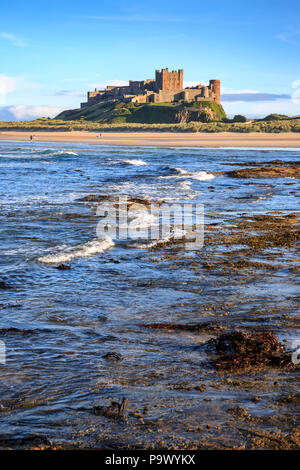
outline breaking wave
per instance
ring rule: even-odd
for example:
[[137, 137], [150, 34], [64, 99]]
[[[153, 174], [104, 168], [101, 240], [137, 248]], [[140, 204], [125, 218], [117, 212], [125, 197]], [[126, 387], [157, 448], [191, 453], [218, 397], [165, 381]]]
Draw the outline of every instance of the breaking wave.
[[[137, 214], [131, 215], [129, 212], [128, 217], [128, 223], [130, 228], [133, 229], [140, 229], [149, 227], [151, 225], [157, 221], [157, 217], [153, 214], [147, 212], [142, 214]], [[127, 225], [125, 225], [124, 224], [124, 228], [127, 227]], [[121, 225], [120, 226], [121, 229], [123, 226]]]
[[214, 175], [205, 171], [191, 172], [185, 170], [181, 168], [169, 168], [172, 174], [170, 175], [162, 176], [159, 178], [188, 178], [197, 180], [202, 181], [206, 181], [214, 179], [215, 177]]
[[138, 159], [133, 159], [131, 160], [120, 160], [120, 163], [123, 163], [136, 166], [147, 166], [147, 163], [145, 161]]
[[115, 245], [111, 238], [107, 237], [104, 239], [96, 239], [83, 244], [59, 250], [55, 253], [54, 253], [40, 257], [36, 261], [47, 264], [52, 264], [63, 263], [68, 262], [75, 258], [80, 258], [93, 256], [101, 253]]
[[182, 240], [183, 236], [187, 236], [187, 232], [183, 230], [179, 230], [181, 231], [175, 231], [171, 234], [162, 238], [159, 238], [155, 240], [142, 240], [135, 242], [131, 244], [131, 247], [135, 248], [144, 249], [149, 249], [158, 247], [163, 246], [166, 244]]
[[50, 150], [47, 150], [40, 152], [42, 155], [61, 156], [79, 156], [78, 153], [71, 151], [57, 150], [59, 151]]

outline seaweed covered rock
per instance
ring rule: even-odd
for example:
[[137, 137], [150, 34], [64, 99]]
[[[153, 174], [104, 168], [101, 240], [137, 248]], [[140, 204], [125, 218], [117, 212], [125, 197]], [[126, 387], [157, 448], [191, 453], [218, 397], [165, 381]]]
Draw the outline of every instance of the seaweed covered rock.
[[214, 346], [218, 356], [214, 363], [218, 369], [232, 370], [242, 368], [270, 366], [268, 367], [277, 367], [292, 366], [291, 355], [286, 352], [285, 348], [278, 340], [274, 333], [270, 332], [256, 332], [252, 333], [247, 331], [233, 330], [233, 331], [222, 334], [217, 338], [210, 341], [210, 344]]
[[220, 172], [214, 174], [224, 174], [225, 176], [237, 178], [262, 178], [277, 177], [281, 178], [283, 177], [296, 178], [296, 179], [300, 178], [300, 166], [298, 162], [292, 164], [288, 164], [285, 166], [262, 166], [255, 168], [244, 168], [236, 170], [232, 170], [227, 172]]
[[151, 329], [174, 330], [182, 330], [199, 332], [220, 331], [224, 329], [222, 326], [210, 323], [192, 323], [186, 324], [164, 323], [152, 323], [150, 324], [139, 324], [140, 327], [143, 327]]

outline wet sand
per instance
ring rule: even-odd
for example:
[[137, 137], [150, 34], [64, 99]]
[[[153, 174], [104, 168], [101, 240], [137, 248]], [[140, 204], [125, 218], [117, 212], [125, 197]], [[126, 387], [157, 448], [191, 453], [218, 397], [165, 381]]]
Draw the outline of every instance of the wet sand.
[[43, 142], [55, 142], [62, 143], [66, 142], [81, 143], [91, 143], [111, 145], [155, 146], [198, 147], [210, 147], [214, 148], [223, 147], [243, 147], [300, 148], [300, 134], [296, 133], [282, 133], [278, 134], [258, 133], [249, 133], [251, 134], [225, 132], [219, 133], [184, 133], [162, 132], [94, 132], [85, 131], [63, 132], [38, 132], [16, 131], [2, 131], [0, 134], [0, 140], [17, 141], [30, 141], [30, 135], [34, 135], [34, 141]]

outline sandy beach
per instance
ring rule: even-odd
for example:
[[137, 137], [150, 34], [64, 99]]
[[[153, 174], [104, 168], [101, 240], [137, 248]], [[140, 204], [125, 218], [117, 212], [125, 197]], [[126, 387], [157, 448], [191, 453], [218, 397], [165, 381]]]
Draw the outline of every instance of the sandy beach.
[[277, 134], [259, 133], [251, 133], [247, 134], [239, 133], [192, 133], [152, 132], [91, 132], [85, 131], [63, 132], [39, 132], [17, 131], [2, 131], [0, 134], [0, 140], [5, 141], [30, 141], [30, 135], [34, 135], [34, 141], [41, 142], [54, 142], [61, 143], [65, 142], [82, 143], [91, 143], [111, 145], [146, 146], [168, 146], [184, 147], [188, 146], [195, 147], [210, 147], [214, 148], [223, 147], [245, 147], [300, 148], [300, 134], [294, 133], [281, 133]]

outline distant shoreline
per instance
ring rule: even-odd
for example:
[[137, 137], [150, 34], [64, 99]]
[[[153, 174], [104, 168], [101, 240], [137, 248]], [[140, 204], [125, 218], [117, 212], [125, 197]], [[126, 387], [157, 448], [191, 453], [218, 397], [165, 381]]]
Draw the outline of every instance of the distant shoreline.
[[280, 133], [276, 134], [264, 133], [245, 133], [227, 132], [209, 133], [155, 132], [94, 132], [84, 131], [62, 132], [48, 132], [38, 131], [34, 132], [22, 131], [0, 131], [0, 141], [26, 141], [30, 142], [30, 136], [34, 135], [33, 142], [78, 143], [91, 143], [103, 145], [130, 146], [148, 146], [171, 147], [209, 147], [213, 148], [228, 147], [242, 147], [249, 148], [253, 147], [286, 148], [300, 148], [300, 133]]

